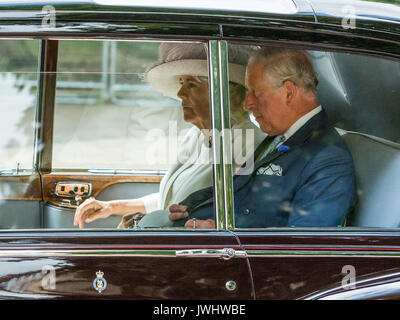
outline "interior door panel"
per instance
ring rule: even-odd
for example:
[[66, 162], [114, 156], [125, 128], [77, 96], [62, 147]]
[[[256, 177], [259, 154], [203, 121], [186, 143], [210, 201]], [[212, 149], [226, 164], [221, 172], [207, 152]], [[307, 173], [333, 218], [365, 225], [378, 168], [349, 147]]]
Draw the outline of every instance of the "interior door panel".
[[159, 191], [159, 183], [151, 182], [131, 182], [127, 183], [119, 183], [113, 184], [107, 187], [100, 192], [96, 198], [96, 199], [104, 201], [119, 199], [132, 199], [144, 196], [149, 194], [154, 193]]
[[[43, 218], [43, 228], [61, 229], [70, 228], [78, 228], [78, 226], [75, 227], [73, 224], [75, 209], [73, 208], [68, 208], [57, 206], [48, 203], [44, 205]], [[85, 228], [116, 228], [121, 221], [121, 217], [117, 216], [111, 216], [105, 219], [99, 219], [94, 221], [89, 224], [85, 224]]]
[[0, 229], [37, 229], [41, 227], [41, 208], [39, 201], [13, 200], [0, 200]]
[[[77, 173], [71, 174], [57, 174], [54, 173], [42, 175], [44, 201], [46, 201], [57, 204], [58, 203], [65, 202], [65, 200], [71, 200], [71, 204], [75, 204], [74, 197], [69, 198], [56, 195], [55, 190], [57, 182], [64, 181], [77, 181], [90, 183], [92, 187], [91, 196], [97, 198], [104, 192], [100, 200], [112, 200], [107, 197], [114, 199], [115, 192], [123, 191], [128, 198], [142, 196], [149, 192], [154, 192], [158, 190], [158, 185], [162, 178], [162, 176], [145, 176], [123, 175], [105, 175]], [[118, 184], [122, 184], [123, 186], [114, 187]], [[105, 190], [113, 186], [115, 186], [111, 189], [106, 191]], [[132, 183], [134, 183], [136, 187], [132, 188]], [[154, 185], [154, 187], [151, 187], [147, 184]], [[124, 197], [119, 196], [120, 199]]]
[[[77, 204], [74, 197], [65, 197], [55, 194], [57, 182], [63, 181], [72, 183], [77, 181], [90, 183], [92, 189], [90, 196], [102, 201], [122, 199], [134, 199], [158, 191], [161, 176], [132, 176], [110, 175], [101, 175], [77, 174], [63, 175], [50, 174], [43, 175], [44, 195], [45, 204], [43, 211], [43, 228], [74, 228], [73, 221], [75, 211]], [[121, 220], [121, 216], [111, 216], [106, 219], [99, 219], [90, 223], [85, 225], [86, 228], [116, 228]], [[81, 202], [88, 198], [88, 196], [82, 198]]]
[[0, 176], [0, 229], [16, 229], [39, 228], [41, 227], [41, 210], [40, 201], [42, 200], [40, 180], [39, 176], [37, 174], [27, 175], [17, 175], [4, 176]]

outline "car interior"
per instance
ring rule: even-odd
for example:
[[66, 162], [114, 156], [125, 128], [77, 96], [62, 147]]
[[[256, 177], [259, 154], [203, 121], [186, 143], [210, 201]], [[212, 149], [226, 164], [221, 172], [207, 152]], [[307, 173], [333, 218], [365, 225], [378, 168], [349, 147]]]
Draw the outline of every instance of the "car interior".
[[[400, 225], [400, 181], [395, 178], [400, 172], [400, 109], [398, 105], [400, 100], [400, 92], [398, 83], [400, 72], [400, 62], [387, 58], [361, 54], [336, 52], [309, 51], [319, 77], [318, 96], [320, 103], [326, 110], [331, 122], [346, 141], [352, 154], [355, 166], [359, 201], [356, 208], [347, 221], [346, 227], [363, 227], [396, 228]], [[54, 186], [60, 176], [51, 172], [41, 177], [30, 175], [27, 182], [19, 183], [9, 182], [6, 171], [0, 174], [0, 192], [3, 200], [0, 200], [0, 229], [73, 228], [72, 222], [75, 208], [71, 203], [65, 203], [61, 206], [55, 203], [60, 200], [54, 194]], [[97, 193], [91, 195], [100, 200], [128, 199], [135, 198], [157, 191], [162, 177], [160, 173], [150, 179], [131, 177], [128, 171], [126, 175], [118, 175], [113, 178], [106, 178], [107, 170], [102, 174], [91, 176], [91, 183], [96, 186]], [[114, 216], [107, 219], [100, 219], [88, 225], [89, 228], [115, 228], [122, 218]], [[85, 181], [85, 173], [72, 170], [62, 175], [69, 181]], [[15, 197], [15, 188], [21, 188], [23, 194], [30, 194], [30, 199]], [[69, 97], [65, 95], [58, 99], [73, 99], [79, 107], [80, 97]], [[126, 104], [129, 98], [120, 98], [119, 104]], [[170, 103], [169, 108], [179, 108], [178, 104]], [[59, 138], [68, 133], [63, 131]], [[114, 99], [119, 96], [114, 91]], [[71, 138], [78, 139], [79, 135]]]
[[400, 93], [398, 82], [400, 71], [400, 63], [393, 60], [370, 56], [341, 53], [311, 53], [315, 66], [319, 75], [319, 86], [318, 97], [321, 104], [326, 109], [332, 123], [345, 140], [352, 154], [355, 166], [358, 195], [358, 203], [353, 213], [348, 217], [347, 226], [358, 227], [397, 228], [400, 223], [399, 198], [400, 182], [395, 178], [400, 171], [400, 137], [398, 129], [400, 125], [400, 110], [398, 105], [400, 100]]

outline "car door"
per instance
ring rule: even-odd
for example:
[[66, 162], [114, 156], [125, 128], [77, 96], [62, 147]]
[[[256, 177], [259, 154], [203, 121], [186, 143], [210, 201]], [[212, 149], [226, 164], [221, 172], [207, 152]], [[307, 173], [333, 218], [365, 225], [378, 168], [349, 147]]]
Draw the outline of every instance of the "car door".
[[[82, 296], [99, 295], [91, 280], [95, 277], [101, 284], [109, 283], [102, 296], [111, 288], [113, 298], [121, 292], [128, 292], [128, 297], [254, 298], [247, 261], [235, 237], [224, 229], [233, 227], [233, 220], [224, 215], [232, 208], [229, 203], [232, 173], [226, 155], [227, 137], [214, 138], [213, 147], [220, 158], [214, 169], [214, 183], [217, 232], [205, 232], [176, 230], [170, 231], [151, 230], [145, 232], [113, 230], [120, 219], [99, 220], [87, 225], [89, 230], [79, 231], [72, 228], [73, 215], [77, 205], [90, 196], [103, 200], [136, 197], [157, 190], [163, 172], [162, 168], [137, 167], [133, 165], [142, 156], [132, 157], [124, 140], [125, 159], [118, 153], [118, 139], [128, 138], [120, 133], [137, 119], [125, 115], [128, 109], [140, 106], [146, 98], [129, 96], [129, 90], [140, 84], [133, 92], [146, 95], [146, 89], [132, 74], [130, 55], [133, 51], [123, 53], [109, 64], [111, 57], [118, 53], [124, 41], [111, 44], [107, 40], [148, 40], [207, 41], [231, 34], [222, 30], [220, 21], [242, 26], [249, 21], [258, 25], [257, 17], [274, 25], [280, 24], [281, 17], [289, 17], [293, 26], [315, 21], [309, 4], [304, 2], [285, 2], [264, 6], [259, 16], [257, 3], [246, 7], [233, 5], [231, 9], [199, 6], [195, 11], [184, 4], [166, 10], [164, 3], [146, 8], [141, 3], [119, 3], [73, 4], [60, 2], [51, 4], [9, 4], [2, 8], [1, 37], [19, 37], [40, 39], [37, 97], [35, 149], [35, 181], [40, 183], [40, 196], [32, 198], [40, 201], [40, 224], [29, 223], [23, 227], [34, 231], [1, 232], [2, 289], [5, 297], [18, 297], [22, 298], [80, 296], [74, 288], [82, 289]], [[220, 57], [221, 43], [211, 40], [210, 49], [212, 84], [210, 96], [214, 130], [229, 129], [227, 94], [228, 79], [224, 63], [219, 65], [227, 56]], [[183, 267], [182, 277], [173, 285], [176, 293], [154, 293], [151, 288], [159, 286], [157, 280], [173, 282], [171, 270], [176, 262], [187, 262], [193, 270]], [[151, 268], [146, 279], [139, 279], [126, 264], [120, 271], [113, 264], [123, 265], [126, 258], [130, 255], [129, 262], [137, 261]], [[143, 286], [136, 289], [118, 290], [113, 286], [115, 274], [126, 275]], [[93, 120], [97, 114], [106, 123], [113, 119], [118, 123], [108, 130], [99, 131]], [[66, 43], [71, 39], [104, 40], [91, 44], [99, 50], [89, 51], [83, 41], [77, 42], [68, 49]], [[154, 52], [142, 52], [142, 58], [154, 57]], [[98, 139], [112, 143], [100, 145], [90, 143]], [[164, 100], [165, 104], [158, 107], [170, 107], [172, 102]], [[138, 124], [134, 123], [132, 133], [138, 133]], [[136, 251], [128, 253], [124, 250], [132, 246]], [[117, 105], [120, 112], [110, 113]], [[87, 63], [79, 65], [74, 62], [83, 60]], [[95, 227], [113, 229], [98, 231]], [[102, 104], [97, 113], [94, 107]], [[154, 123], [150, 116], [147, 125]], [[69, 270], [74, 270], [73, 276], [69, 275]], [[99, 257], [101, 264], [95, 263]]]
[[[121, 220], [120, 216], [88, 223], [83, 230], [73, 230], [73, 218], [77, 205], [91, 196], [101, 200], [127, 199], [139, 197], [157, 191], [165, 168], [166, 161], [156, 161], [152, 167], [146, 167], [145, 154], [140, 152], [140, 147], [146, 147], [146, 130], [179, 115], [176, 103], [157, 96], [151, 100], [154, 94], [142, 83], [132, 85], [133, 79], [120, 84], [121, 79], [101, 79], [110, 71], [98, 70], [99, 64], [84, 57], [86, 49], [92, 57], [96, 49], [107, 50], [107, 45], [100, 41], [43, 40], [41, 48], [43, 77], [39, 86], [39, 96], [41, 100], [40, 118], [42, 122], [39, 141], [43, 146], [39, 154], [40, 171], [43, 188], [42, 219], [41, 229], [20, 231], [3, 231], [0, 236], [0, 296], [7, 299], [22, 298], [85, 298], [132, 299], [251, 299], [253, 295], [252, 284], [246, 256], [233, 233], [224, 231], [223, 223], [217, 225], [217, 230], [153, 229], [136, 229], [120, 230], [115, 228]], [[78, 47], [88, 68], [84, 73], [68, 69], [74, 61], [79, 61], [73, 53]], [[125, 45], [144, 44], [145, 49], [152, 48], [151, 57], [156, 58], [159, 43], [136, 41]], [[215, 204], [219, 221], [224, 221], [223, 193]], [[217, 118], [221, 104], [214, 103], [213, 109]], [[131, 93], [144, 94], [147, 98], [131, 97]], [[125, 78], [138, 75], [120, 71]], [[129, 130], [130, 136], [117, 135]], [[222, 77], [216, 65], [216, 77]], [[213, 54], [218, 54], [215, 41]], [[119, 73], [114, 70], [111, 75], [115, 76]], [[98, 86], [95, 81], [105, 81]], [[214, 170], [223, 170], [222, 165]], [[219, 61], [216, 55], [212, 60]], [[122, 64], [121, 70], [127, 66]]]
[[253, 275], [256, 299], [264, 300], [311, 299], [398, 299], [399, 274], [398, 259], [399, 243], [398, 232], [370, 231], [353, 230], [349, 231], [342, 230], [329, 232], [325, 230], [284, 230], [273, 232], [241, 232], [237, 233], [248, 256]]
[[[162, 129], [168, 128], [168, 120], [179, 119], [176, 103], [162, 100], [146, 83], [142, 83], [138, 75], [144, 70], [134, 70], [140, 66], [133, 56], [131, 64], [134, 72], [121, 72], [126, 62], [123, 58], [129, 49], [134, 50], [135, 43], [123, 43], [118, 46], [117, 41], [64, 41], [51, 40], [43, 42], [43, 55], [47, 57], [43, 63], [44, 79], [43, 101], [46, 107], [42, 111], [43, 126], [41, 158], [41, 175], [43, 187], [43, 228], [73, 228], [73, 218], [76, 207], [90, 197], [105, 201], [117, 199], [134, 199], [158, 191], [159, 184], [168, 167], [165, 156], [161, 165], [146, 165], [144, 156], [139, 154], [145, 150], [146, 136], [152, 128], [150, 123], [162, 124]], [[101, 227], [116, 227], [122, 218], [113, 216], [106, 220], [98, 220], [87, 226], [92, 228]], [[152, 51], [151, 59], [157, 57], [156, 44], [149, 44], [143, 49]], [[77, 60], [74, 51], [81, 49], [81, 56]], [[166, 105], [161, 108], [156, 106], [160, 101]], [[94, 55], [97, 59], [89, 59]]]
[[[374, 48], [374, 55], [359, 54], [366, 45], [361, 41], [355, 41], [344, 53], [336, 48], [335, 52], [307, 45], [307, 36], [297, 35], [296, 42], [304, 40], [303, 49], [307, 51], [318, 74], [319, 81], [317, 94], [319, 102], [329, 115], [329, 119], [346, 143], [354, 162], [358, 201], [355, 207], [349, 212], [344, 225], [325, 227], [318, 226], [318, 222], [302, 227], [279, 225], [252, 229], [236, 225], [235, 232], [248, 256], [251, 267], [256, 299], [399, 299], [399, 233], [398, 196], [399, 186], [397, 177], [399, 173], [399, 112], [398, 105], [400, 97], [397, 82], [400, 70], [398, 46], [385, 45], [379, 34], [371, 31], [369, 49]], [[280, 197], [281, 183], [287, 169], [284, 162], [285, 156], [278, 155], [271, 160], [277, 167], [282, 166], [281, 172], [262, 172], [271, 178], [266, 178], [263, 185], [253, 186], [247, 196], [255, 201], [247, 207], [235, 207], [235, 214], [240, 214], [248, 219], [256, 219], [257, 214], [268, 215], [274, 203], [274, 197]], [[290, 216], [292, 208], [290, 201], [294, 201], [295, 194], [278, 204], [287, 211], [281, 217]], [[333, 39], [326, 35], [325, 42], [346, 43], [347, 37]], [[319, 212], [322, 219], [331, 213], [328, 208]], [[272, 44], [292, 49], [289, 43], [281, 43], [277, 41]], [[272, 199], [270, 206], [265, 199]], [[254, 38], [261, 38], [261, 32]], [[301, 214], [308, 215], [306, 210]]]
[[[0, 240], [0, 295], [2, 299], [51, 299], [55, 298], [90, 299], [106, 298], [107, 299], [248, 299], [252, 297], [251, 282], [246, 257], [234, 236], [226, 232], [186, 232], [177, 230], [172, 232], [154, 231], [140, 231], [64, 232], [35, 233], [31, 232], [12, 232], [2, 233]], [[97, 277], [104, 281], [102, 287], [96, 284]]]

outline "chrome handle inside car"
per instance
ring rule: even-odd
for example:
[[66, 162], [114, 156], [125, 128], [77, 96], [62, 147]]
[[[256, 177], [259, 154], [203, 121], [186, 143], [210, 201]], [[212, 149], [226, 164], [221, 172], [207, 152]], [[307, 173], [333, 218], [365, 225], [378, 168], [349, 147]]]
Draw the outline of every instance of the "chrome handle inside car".
[[179, 257], [213, 257], [220, 258], [226, 260], [228, 260], [235, 257], [246, 257], [246, 252], [242, 250], [236, 250], [232, 248], [225, 248], [221, 249], [199, 249], [177, 250], [176, 252], [176, 256]]
[[54, 190], [55, 195], [62, 197], [67, 197], [76, 198], [77, 196], [84, 197], [88, 197], [90, 196], [92, 191], [92, 187], [91, 183], [86, 182], [74, 181], [60, 181], [56, 183], [55, 188], [55, 192]]
[[[65, 198], [74, 198], [76, 206], [79, 206], [83, 198], [87, 198], [91, 195], [92, 191], [92, 187], [91, 183], [86, 182], [74, 181], [60, 181], [56, 183], [54, 193], [56, 196]], [[65, 202], [67, 199], [62, 200]]]

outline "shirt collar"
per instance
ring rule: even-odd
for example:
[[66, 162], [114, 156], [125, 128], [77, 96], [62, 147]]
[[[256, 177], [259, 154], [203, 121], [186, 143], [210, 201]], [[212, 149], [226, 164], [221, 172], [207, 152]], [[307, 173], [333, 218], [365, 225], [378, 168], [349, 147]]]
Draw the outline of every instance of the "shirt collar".
[[322, 108], [320, 104], [319, 106], [313, 109], [306, 114], [304, 115], [300, 118], [294, 123], [292, 125], [283, 135], [284, 135], [284, 140], [279, 144], [277, 145], [279, 146], [286, 141], [294, 134], [305, 124], [313, 117], [321, 111], [322, 111]]

